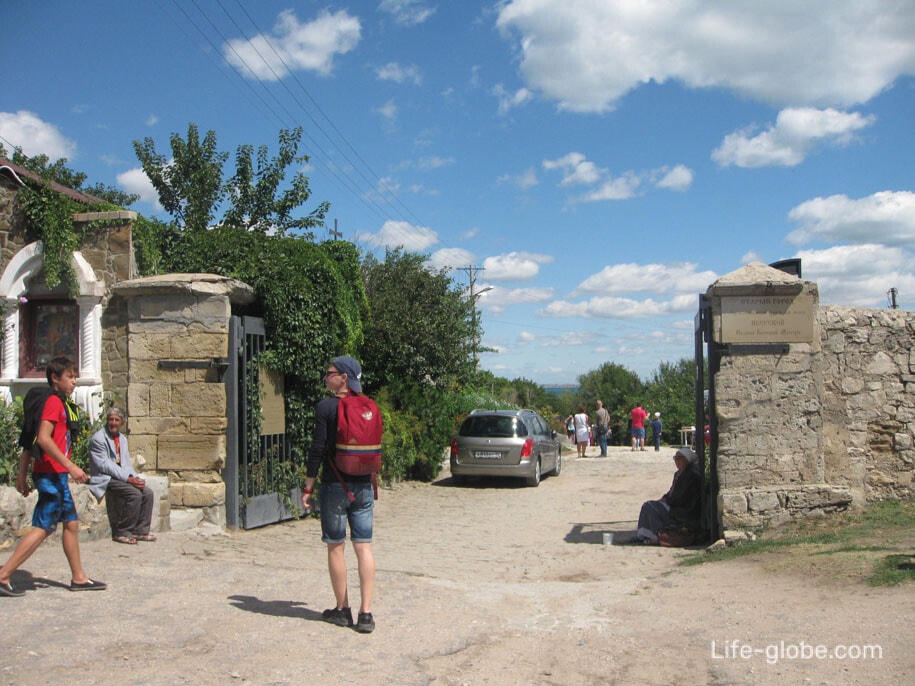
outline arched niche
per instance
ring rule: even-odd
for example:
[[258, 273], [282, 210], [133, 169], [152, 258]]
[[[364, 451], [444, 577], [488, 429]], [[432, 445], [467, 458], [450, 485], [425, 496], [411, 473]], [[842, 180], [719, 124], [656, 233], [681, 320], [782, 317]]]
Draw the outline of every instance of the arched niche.
[[[44, 262], [41, 242], [34, 242], [22, 248], [10, 260], [0, 277], [0, 302], [3, 308], [2, 358], [0, 358], [0, 395], [8, 402], [18, 395], [23, 395], [30, 387], [47, 382], [44, 377], [29, 375], [20, 369], [24, 340], [21, 328], [24, 310], [30, 307], [29, 295], [46, 297], [55, 291], [46, 287], [41, 276]], [[78, 353], [76, 358], [80, 378], [73, 399], [94, 419], [100, 414], [102, 401], [101, 356], [101, 326], [102, 304], [105, 293], [105, 284], [98, 279], [94, 271], [79, 251], [72, 253], [72, 264], [78, 290], [74, 298], [68, 293], [60, 293], [61, 297], [74, 303], [77, 308]]]

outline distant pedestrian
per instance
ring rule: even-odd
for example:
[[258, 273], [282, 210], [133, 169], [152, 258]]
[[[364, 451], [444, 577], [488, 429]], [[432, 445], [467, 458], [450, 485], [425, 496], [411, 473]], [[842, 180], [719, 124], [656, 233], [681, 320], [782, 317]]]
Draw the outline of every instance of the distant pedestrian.
[[590, 444], [590, 421], [584, 406], [580, 406], [578, 412], [574, 416], [574, 420], [576, 444], [578, 457], [585, 457], [587, 448]]
[[637, 402], [636, 406], [630, 413], [632, 425], [632, 451], [645, 450], [645, 430], [644, 423], [649, 414], [642, 408], [641, 402]]
[[655, 412], [653, 418], [650, 423], [655, 451], [660, 451], [660, 445], [662, 429], [661, 412]]
[[565, 421], [566, 422], [567, 438], [571, 443], [575, 443], [575, 433], [574, 414], [573, 410], [567, 417]]
[[596, 420], [596, 431], [598, 444], [600, 448], [600, 457], [607, 457], [607, 448], [610, 417], [609, 412], [604, 408], [601, 400], [596, 401], [597, 409], [595, 418]]

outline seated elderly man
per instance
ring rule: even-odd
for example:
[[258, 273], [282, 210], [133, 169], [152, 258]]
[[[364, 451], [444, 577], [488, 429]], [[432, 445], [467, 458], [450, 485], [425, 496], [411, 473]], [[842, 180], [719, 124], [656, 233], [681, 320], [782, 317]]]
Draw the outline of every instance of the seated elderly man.
[[697, 518], [699, 514], [702, 477], [698, 465], [698, 456], [693, 450], [684, 447], [679, 449], [673, 457], [677, 468], [670, 489], [658, 500], [645, 501], [641, 508], [636, 535], [632, 542], [655, 545], [659, 542], [658, 534], [663, 528], [680, 523], [686, 523]]
[[154, 493], [134, 471], [131, 463], [126, 436], [119, 432], [124, 421], [124, 412], [113, 406], [107, 413], [106, 427], [94, 433], [90, 439], [89, 450], [91, 465], [90, 492], [100, 500], [107, 495], [112, 538], [115, 542], [133, 545], [140, 541], [154, 542], [157, 538], [149, 532], [154, 502]]

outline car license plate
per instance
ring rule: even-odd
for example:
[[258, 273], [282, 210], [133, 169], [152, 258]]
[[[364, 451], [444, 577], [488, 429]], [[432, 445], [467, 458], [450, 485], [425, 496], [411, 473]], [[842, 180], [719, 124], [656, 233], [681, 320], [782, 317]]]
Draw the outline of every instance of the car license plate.
[[498, 452], [483, 452], [477, 451], [479, 452], [475, 452], [475, 458], [480, 459], [499, 459], [503, 456]]

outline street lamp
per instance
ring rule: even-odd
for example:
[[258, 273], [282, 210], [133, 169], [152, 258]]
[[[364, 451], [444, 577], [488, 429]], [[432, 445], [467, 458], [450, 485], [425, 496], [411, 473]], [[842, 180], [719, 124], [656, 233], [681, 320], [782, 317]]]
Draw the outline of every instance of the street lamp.
[[474, 372], [478, 371], [478, 347], [479, 343], [478, 336], [477, 313], [476, 304], [477, 299], [484, 293], [493, 290], [493, 286], [487, 286], [478, 291], [474, 292], [473, 287], [473, 282], [471, 282], [471, 286], [469, 299], [471, 303], [472, 311], [472, 348], [474, 363]]

